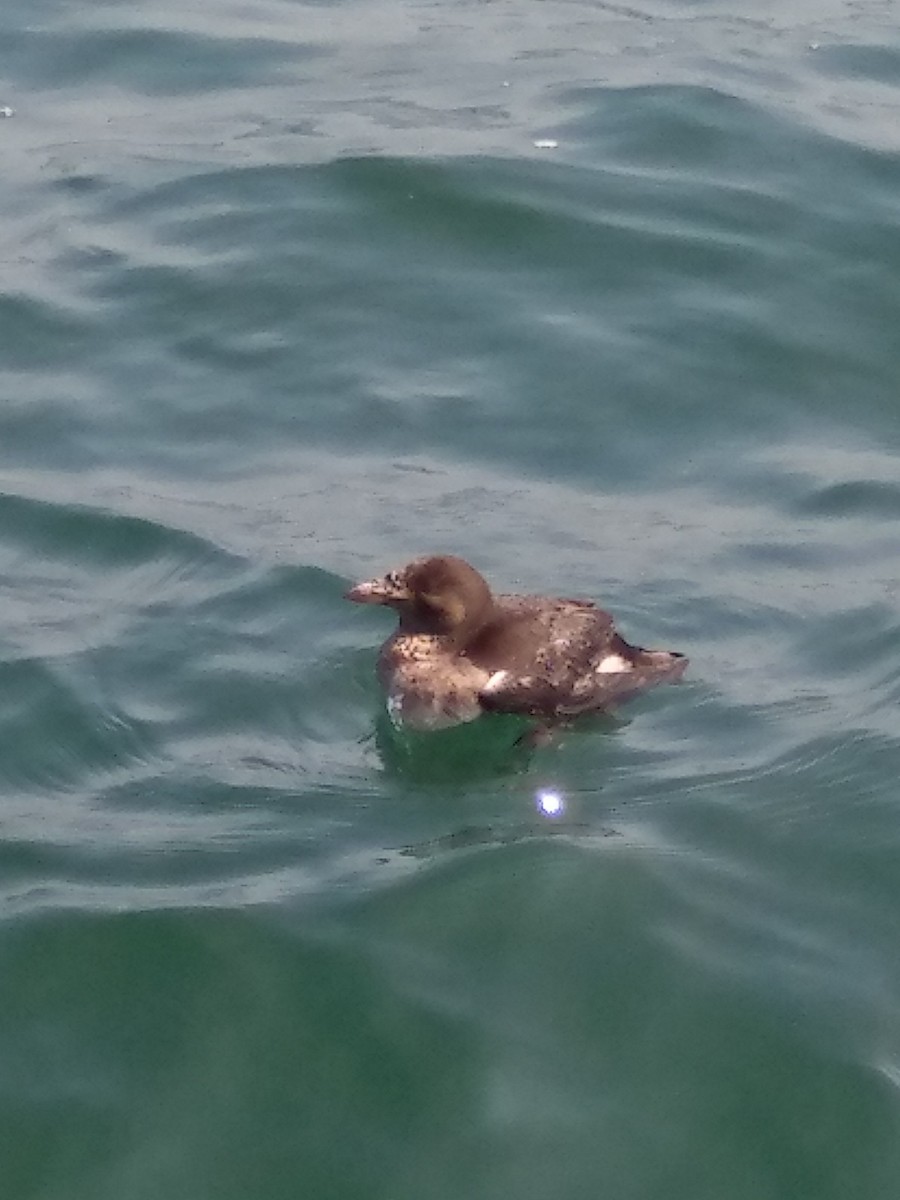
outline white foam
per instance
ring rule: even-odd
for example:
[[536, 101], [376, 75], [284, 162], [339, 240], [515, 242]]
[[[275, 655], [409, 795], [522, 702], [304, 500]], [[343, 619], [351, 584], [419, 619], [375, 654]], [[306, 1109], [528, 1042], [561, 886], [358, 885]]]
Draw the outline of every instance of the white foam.
[[386, 700], [386, 705], [389, 717], [393, 724], [396, 726], [402, 725], [403, 715], [403, 696], [401, 692], [395, 691], [388, 694]]

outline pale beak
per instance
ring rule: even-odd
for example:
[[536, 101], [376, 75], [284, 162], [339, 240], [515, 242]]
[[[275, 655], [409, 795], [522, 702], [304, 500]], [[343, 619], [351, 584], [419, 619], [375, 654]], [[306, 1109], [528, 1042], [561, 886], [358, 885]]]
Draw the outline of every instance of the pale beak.
[[344, 598], [354, 602], [366, 604], [390, 604], [396, 601], [406, 598], [406, 591], [384, 578], [378, 578], [367, 581], [361, 582], [353, 586], [344, 594]]

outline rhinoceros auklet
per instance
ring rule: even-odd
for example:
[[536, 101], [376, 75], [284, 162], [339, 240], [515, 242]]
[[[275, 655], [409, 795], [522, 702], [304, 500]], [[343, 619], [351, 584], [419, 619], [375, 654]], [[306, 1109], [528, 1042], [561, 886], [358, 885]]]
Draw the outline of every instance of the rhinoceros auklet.
[[351, 601], [394, 607], [399, 616], [399, 627], [381, 648], [377, 672], [387, 694], [388, 711], [396, 724], [419, 729], [435, 729], [469, 721], [486, 712], [515, 713], [553, 722], [604, 709], [648, 687], [681, 677], [688, 661], [682, 654], [661, 650], [647, 650], [630, 645], [616, 632], [612, 617], [589, 601], [521, 595], [493, 595], [481, 574], [460, 557], [443, 555], [420, 558], [382, 577], [355, 585], [345, 595]]

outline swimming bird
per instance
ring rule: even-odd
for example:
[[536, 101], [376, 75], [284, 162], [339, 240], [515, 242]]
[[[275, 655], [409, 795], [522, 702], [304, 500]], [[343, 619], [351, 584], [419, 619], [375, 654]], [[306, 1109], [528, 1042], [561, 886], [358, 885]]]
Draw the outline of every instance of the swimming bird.
[[589, 600], [493, 593], [482, 575], [464, 559], [446, 554], [417, 558], [403, 568], [351, 587], [344, 597], [354, 602], [389, 606], [397, 612], [400, 625], [381, 648], [377, 673], [387, 695], [388, 712], [395, 724], [414, 729], [437, 729], [473, 720], [485, 712], [511, 713], [536, 718], [545, 725], [563, 722], [584, 713], [602, 711], [655, 684], [679, 679], [689, 661], [679, 653], [631, 646], [616, 631], [612, 617]]

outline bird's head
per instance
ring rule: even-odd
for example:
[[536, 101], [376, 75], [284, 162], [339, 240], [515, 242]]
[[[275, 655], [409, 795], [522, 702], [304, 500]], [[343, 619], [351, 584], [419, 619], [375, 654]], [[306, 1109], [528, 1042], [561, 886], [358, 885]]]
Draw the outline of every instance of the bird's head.
[[400, 569], [388, 572], [385, 576], [356, 584], [345, 594], [345, 598], [358, 603], [380, 604], [396, 609], [400, 619], [400, 628], [406, 632], [450, 635], [461, 642], [485, 622], [493, 605], [490, 589], [480, 573], [463, 559], [448, 554], [417, 559]]

